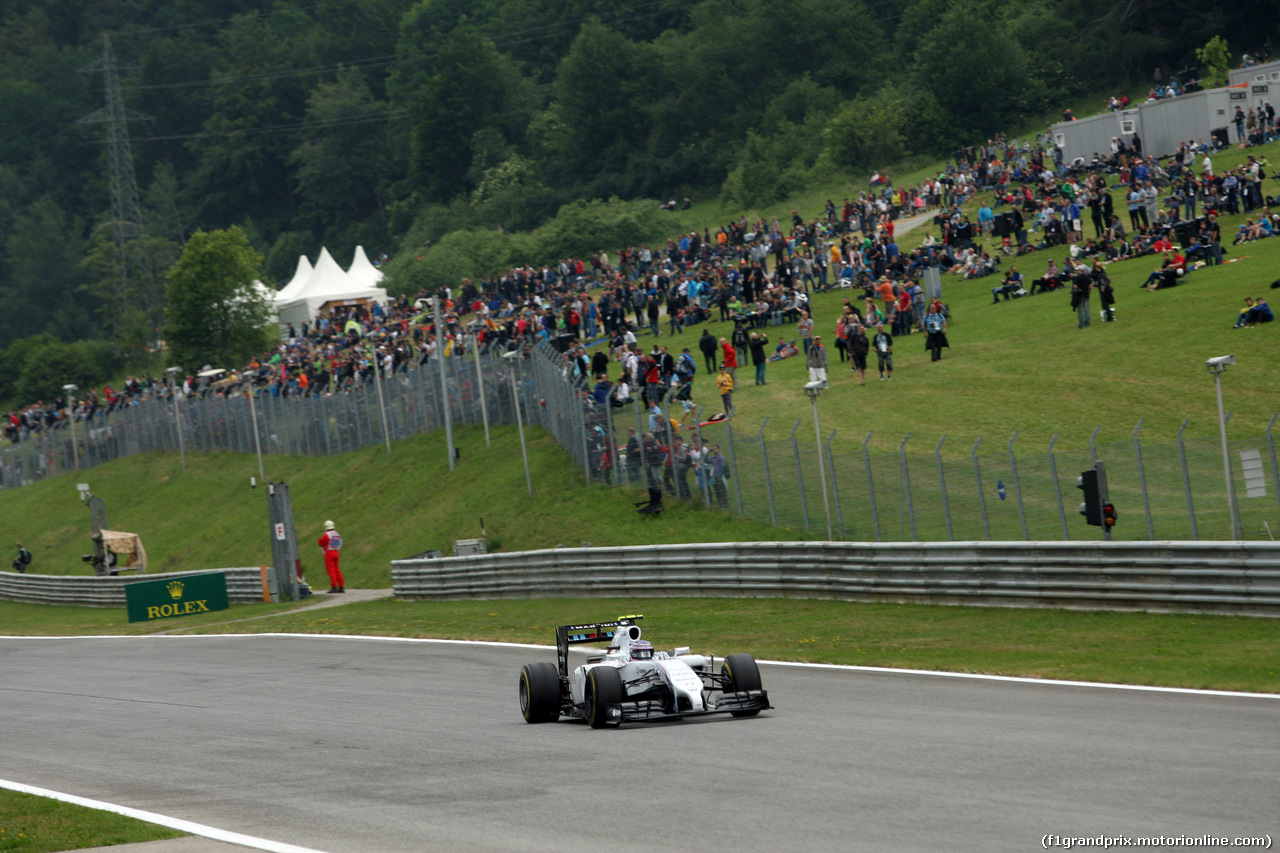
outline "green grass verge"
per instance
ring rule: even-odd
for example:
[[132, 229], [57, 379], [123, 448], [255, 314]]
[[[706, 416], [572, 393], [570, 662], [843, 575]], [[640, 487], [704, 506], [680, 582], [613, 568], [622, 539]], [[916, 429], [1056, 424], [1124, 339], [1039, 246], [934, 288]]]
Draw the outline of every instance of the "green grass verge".
[[[381, 446], [333, 458], [267, 457], [267, 476], [290, 484], [304, 570], [312, 584], [328, 588], [319, 547], [315, 543], [325, 519], [333, 519], [345, 538], [341, 566], [350, 587], [390, 588], [390, 561], [437, 548], [451, 555], [454, 539], [481, 537], [481, 520], [491, 546], [511, 551], [594, 543], [598, 546], [801, 538], [803, 534], [673, 503], [659, 523], [638, 515], [631, 501], [643, 498], [641, 491], [585, 487], [566, 456], [545, 432], [530, 429], [529, 453], [535, 495], [527, 495], [517, 432], [512, 426], [492, 429], [492, 448], [486, 448], [483, 428], [464, 427], [453, 430], [464, 461], [450, 472], [442, 431], [394, 443], [392, 455]], [[111, 526], [141, 534], [153, 573], [270, 564], [271, 554], [265, 489], [250, 489], [248, 477], [258, 475], [253, 456], [220, 453], [207, 456], [189, 454], [185, 473], [175, 455], [151, 454], [123, 459], [73, 476], [61, 476], [0, 494], [0, 516], [8, 539], [20, 539], [34, 552], [33, 574], [89, 574], [80, 556], [90, 549], [88, 510], [77, 500], [76, 482], [89, 482], [95, 494], [104, 499]]]
[[86, 808], [38, 796], [0, 789], [0, 850], [4, 853], [49, 853], [95, 847], [147, 842], [182, 837], [187, 834], [109, 812]]

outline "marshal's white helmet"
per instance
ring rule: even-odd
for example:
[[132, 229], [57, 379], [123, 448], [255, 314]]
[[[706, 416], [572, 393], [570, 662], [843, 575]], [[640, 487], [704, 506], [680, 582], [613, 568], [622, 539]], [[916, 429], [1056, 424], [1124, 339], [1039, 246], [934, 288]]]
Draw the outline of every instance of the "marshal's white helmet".
[[326, 520], [324, 523], [324, 528], [327, 530], [334, 530], [335, 526], [334, 522], [330, 520]]

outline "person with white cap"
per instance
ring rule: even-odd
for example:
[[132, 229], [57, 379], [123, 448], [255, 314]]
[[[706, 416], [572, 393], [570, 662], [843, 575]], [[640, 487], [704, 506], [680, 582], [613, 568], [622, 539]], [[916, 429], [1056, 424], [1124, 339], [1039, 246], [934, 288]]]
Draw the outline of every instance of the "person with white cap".
[[325, 532], [319, 537], [318, 544], [324, 551], [325, 567], [331, 582], [330, 594], [345, 593], [344, 579], [339, 567], [339, 554], [342, 544], [342, 538], [335, 528], [334, 522], [327, 519], [324, 523]]

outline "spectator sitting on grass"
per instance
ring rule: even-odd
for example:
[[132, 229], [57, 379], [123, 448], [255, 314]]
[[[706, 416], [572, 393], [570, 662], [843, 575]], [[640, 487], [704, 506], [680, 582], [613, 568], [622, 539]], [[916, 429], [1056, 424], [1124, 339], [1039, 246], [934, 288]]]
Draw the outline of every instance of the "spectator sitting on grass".
[[786, 341], [780, 338], [777, 345], [774, 350], [773, 354], [768, 357], [767, 362], [775, 362], [798, 355], [799, 351], [795, 341]]
[[1180, 252], [1172, 256], [1166, 251], [1161, 268], [1152, 272], [1146, 281], [1141, 286], [1151, 291], [1174, 287], [1179, 283], [1178, 279], [1185, 273], [1185, 258]]
[[1248, 322], [1249, 316], [1254, 306], [1254, 300], [1250, 297], [1244, 298], [1244, 307], [1240, 310], [1233, 328], [1236, 329], [1246, 326]]
[[1250, 327], [1264, 323], [1268, 323], [1274, 321], [1274, 314], [1263, 297], [1257, 297], [1254, 301], [1253, 306], [1247, 314], [1245, 326]]

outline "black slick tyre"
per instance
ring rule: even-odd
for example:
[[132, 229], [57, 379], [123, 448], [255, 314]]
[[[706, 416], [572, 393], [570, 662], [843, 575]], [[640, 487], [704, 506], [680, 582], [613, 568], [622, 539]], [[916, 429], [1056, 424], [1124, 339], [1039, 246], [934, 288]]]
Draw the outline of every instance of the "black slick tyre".
[[561, 684], [558, 669], [550, 663], [541, 662], [524, 665], [521, 671], [519, 683], [519, 699], [522, 715], [528, 724], [554, 722], [560, 717], [561, 703]]
[[[724, 682], [723, 692], [739, 692], [762, 689], [762, 683], [758, 667], [754, 659], [750, 654], [740, 653], [727, 656], [724, 660], [721, 671]], [[759, 709], [730, 711], [732, 717], [747, 717], [759, 715]]]
[[606, 666], [597, 666], [588, 671], [585, 688], [586, 720], [593, 729], [603, 728], [610, 723], [606, 712], [607, 706], [620, 704], [623, 696], [623, 688], [620, 674], [617, 669]]

